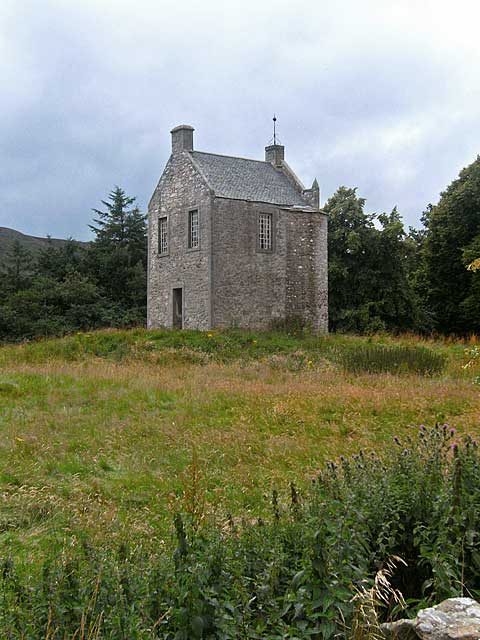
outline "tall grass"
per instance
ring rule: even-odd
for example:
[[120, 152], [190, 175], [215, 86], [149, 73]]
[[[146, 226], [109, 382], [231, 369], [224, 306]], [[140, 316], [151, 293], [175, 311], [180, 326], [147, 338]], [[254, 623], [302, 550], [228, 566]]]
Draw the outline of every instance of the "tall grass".
[[[172, 554], [151, 548], [108, 547], [94, 548], [87, 539], [79, 539], [60, 554], [46, 554], [40, 567], [18, 566], [5, 559], [0, 570], [0, 637], [26, 640], [78, 638], [89, 627], [93, 637], [120, 640], [218, 638], [288, 638], [321, 640], [359, 636], [358, 593], [369, 596], [359, 603], [365, 610], [367, 599], [374, 600], [375, 611], [368, 613], [374, 631], [384, 619], [407, 615], [426, 603], [456, 595], [480, 596], [480, 486], [478, 446], [470, 437], [458, 443], [454, 430], [445, 425], [428, 430], [422, 426], [415, 441], [395, 439], [387, 456], [362, 453], [330, 463], [315, 476], [309, 489], [301, 492], [293, 485], [284, 494], [273, 493], [270, 518], [227, 518], [225, 522], [211, 520], [198, 510], [200, 482], [194, 460], [191, 485], [184, 488], [183, 510], [175, 513], [175, 549]], [[381, 575], [387, 576], [395, 598], [378, 598]], [[399, 612], [404, 597], [409, 609]], [[388, 562], [392, 557], [400, 558], [394, 567]]]
[[346, 371], [356, 374], [365, 372], [370, 373], [390, 373], [394, 374], [409, 373], [414, 373], [422, 375], [433, 375], [441, 373], [446, 366], [446, 356], [422, 346], [400, 345], [380, 345], [367, 343], [357, 345], [338, 351], [338, 358]]

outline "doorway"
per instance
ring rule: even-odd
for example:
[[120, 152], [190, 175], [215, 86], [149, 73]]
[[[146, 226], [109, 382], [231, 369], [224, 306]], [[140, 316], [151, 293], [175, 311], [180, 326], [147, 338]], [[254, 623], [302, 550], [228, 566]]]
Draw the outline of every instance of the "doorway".
[[183, 329], [183, 288], [173, 288], [173, 329]]

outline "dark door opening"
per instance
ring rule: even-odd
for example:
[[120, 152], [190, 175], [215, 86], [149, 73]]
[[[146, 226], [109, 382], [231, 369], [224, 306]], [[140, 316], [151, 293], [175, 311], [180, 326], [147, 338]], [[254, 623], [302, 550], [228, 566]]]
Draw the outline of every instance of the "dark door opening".
[[173, 328], [178, 329], [183, 329], [183, 304], [182, 295], [183, 291], [182, 288], [173, 288]]

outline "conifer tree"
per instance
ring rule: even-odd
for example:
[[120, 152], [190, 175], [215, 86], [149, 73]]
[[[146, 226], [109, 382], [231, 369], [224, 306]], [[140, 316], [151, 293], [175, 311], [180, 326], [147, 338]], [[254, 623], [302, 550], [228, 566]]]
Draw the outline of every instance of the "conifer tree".
[[94, 219], [96, 225], [89, 225], [95, 234], [95, 246], [101, 250], [124, 249], [130, 267], [141, 261], [146, 267], [146, 216], [142, 214], [137, 206], [135, 206], [136, 198], [127, 196], [124, 190], [117, 186], [110, 193], [108, 197], [109, 201], [102, 200], [102, 204], [106, 207], [106, 211], [96, 209], [92, 210], [98, 217]]
[[18, 240], [14, 240], [7, 253], [3, 270], [2, 277], [5, 283], [5, 288], [10, 292], [15, 292], [25, 288], [29, 285], [34, 269], [33, 257], [29, 250], [22, 245]]
[[[120, 303], [127, 308], [146, 309], [146, 285], [147, 239], [146, 218], [135, 204], [136, 199], [126, 195], [124, 190], [117, 186], [110, 193], [107, 200], [101, 201], [107, 210], [92, 209], [97, 217], [90, 227], [94, 232], [96, 237], [89, 250], [87, 258], [88, 269], [97, 283], [103, 290], [107, 298], [116, 303]], [[135, 281], [135, 287], [130, 286]]]

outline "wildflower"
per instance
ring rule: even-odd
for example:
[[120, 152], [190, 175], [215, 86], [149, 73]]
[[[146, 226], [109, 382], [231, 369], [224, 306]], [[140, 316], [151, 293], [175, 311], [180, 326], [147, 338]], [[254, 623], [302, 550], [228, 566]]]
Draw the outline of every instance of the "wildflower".
[[257, 344], [257, 340], [253, 340], [252, 342], [253, 344]]
[[398, 437], [398, 436], [394, 435], [396, 436], [393, 436], [393, 440], [395, 444], [400, 445], [400, 441]]
[[426, 430], [426, 426], [423, 424], [421, 424], [419, 428], [420, 428], [420, 431], [425, 432]]
[[211, 333], [207, 333], [207, 337], [212, 338], [213, 336], [213, 334]]
[[312, 360], [309, 360], [308, 362], [308, 366], [311, 367], [313, 364]]
[[451, 437], [456, 433], [456, 429], [452, 427], [453, 428], [450, 428], [449, 432]]

